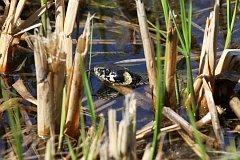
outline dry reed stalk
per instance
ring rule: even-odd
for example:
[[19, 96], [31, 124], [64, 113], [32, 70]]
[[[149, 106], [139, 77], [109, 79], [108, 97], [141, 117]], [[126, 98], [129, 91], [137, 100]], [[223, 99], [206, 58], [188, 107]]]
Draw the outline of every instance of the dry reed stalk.
[[233, 96], [230, 100], [229, 103], [230, 107], [235, 114], [238, 118], [240, 121], [240, 101], [238, 97], [237, 96]]
[[[205, 125], [211, 122], [211, 118], [212, 120], [211, 115], [209, 111], [206, 115], [196, 122], [196, 127], [199, 129], [203, 127]], [[219, 115], [223, 114], [225, 110], [223, 109], [218, 106], [217, 107], [216, 105], [217, 109]]]
[[[193, 127], [185, 120], [170, 108], [168, 107], [163, 107], [163, 112], [164, 116], [165, 116], [170, 120], [176, 124], [179, 124], [180, 125], [182, 129], [186, 131], [186, 133], [188, 133], [191, 138], [194, 138], [194, 134]], [[215, 147], [216, 145], [215, 140], [213, 138], [209, 137], [202, 133], [198, 131], [197, 131], [199, 134], [203, 142], [204, 142], [210, 145], [210, 146], [214, 146]]]
[[[79, 106], [81, 105], [82, 99], [83, 79], [82, 81], [81, 65], [85, 66], [86, 64], [87, 55], [89, 46], [90, 26], [90, 22], [92, 18], [89, 14], [85, 25], [85, 26], [83, 34], [78, 38], [78, 40], [75, 57], [74, 59], [74, 63], [72, 71], [70, 75], [69, 84], [68, 82], [67, 99], [66, 104], [67, 108], [66, 127], [65, 134], [66, 132], [69, 136], [76, 137], [79, 133], [80, 117]], [[80, 59], [81, 59], [84, 64], [80, 64]]]
[[17, 92], [25, 99], [30, 102], [36, 105], [37, 105], [37, 99], [35, 99], [27, 89], [23, 82], [23, 80], [18, 80], [12, 85]]
[[[185, 131], [179, 130], [178, 132], [184, 140], [189, 146], [199, 157], [200, 158], [202, 159], [203, 157], [201, 156], [203, 156], [201, 152], [198, 144], [194, 141], [185, 133], [183, 132]], [[208, 155], [206, 153], [206, 160], [209, 160], [210, 159]]]
[[170, 28], [168, 30], [166, 46], [168, 52], [166, 56], [167, 56], [166, 59], [166, 90], [165, 105], [171, 107], [171, 108], [175, 108], [176, 106], [176, 100], [175, 89], [175, 85], [174, 81], [176, 72], [177, 54], [177, 33], [175, 29], [171, 25]]
[[212, 124], [215, 135], [217, 140], [219, 144], [223, 144], [223, 134], [221, 130], [220, 122], [219, 122], [217, 109], [214, 101], [212, 92], [210, 88], [212, 86], [208, 86], [211, 84], [207, 84], [207, 82], [205, 78], [203, 78], [203, 87], [205, 95], [205, 96], [208, 106], [209, 111], [211, 115]]
[[[55, 131], [59, 132], [60, 120], [61, 116], [62, 98], [62, 93], [63, 93], [65, 66], [64, 68], [65, 60], [65, 55], [63, 51], [62, 52], [61, 40], [57, 34], [49, 32], [47, 38], [36, 35], [34, 38], [34, 48], [35, 56], [34, 54], [35, 61], [37, 81], [37, 97], [38, 103], [37, 101], [38, 111], [38, 135], [41, 137], [49, 137], [50, 133], [54, 134]], [[24, 96], [29, 96], [25, 90]], [[24, 92], [24, 86], [22, 89]]]
[[162, 160], [163, 158], [164, 152], [163, 151], [164, 139], [166, 134], [162, 132], [161, 132], [159, 136], [160, 136], [159, 141], [158, 151], [156, 156], [155, 160]]
[[[29, 18], [20, 24], [17, 23], [26, 2], [26, 0], [22, 0], [18, 1], [16, 0], [12, 0], [9, 7], [9, 11], [7, 6], [5, 12], [6, 17], [3, 25], [2, 28], [0, 39], [0, 73], [6, 73], [9, 69], [9, 65], [11, 62], [12, 51], [14, 51], [14, 47], [19, 41], [19, 37], [25, 32], [36, 27], [40, 25], [31, 26], [41, 15], [45, 10], [44, 8], [40, 8], [37, 12], [38, 12], [38, 14], [34, 14]], [[5, 4], [8, 5], [8, 3]], [[28, 19], [32, 18], [31, 19], [31, 20]]]
[[[147, 127], [142, 129], [143, 130], [138, 130], [136, 136], [136, 140], [138, 141], [145, 138], [150, 137], [151, 134], [152, 136], [154, 129], [154, 124], [151, 124], [151, 125]], [[162, 128], [160, 130], [161, 134], [162, 132], [167, 133], [172, 132], [178, 130], [182, 129], [181, 128], [178, 124], [173, 124], [173, 125]]]
[[116, 120], [116, 110], [111, 110], [111, 108], [108, 112], [109, 122], [108, 120], [109, 132], [109, 142], [108, 146], [109, 146], [108, 150], [110, 158], [111, 157], [115, 157], [113, 158], [119, 159], [119, 156], [117, 150], [118, 152], [118, 145], [116, 145], [117, 143], [117, 137], [118, 133]]
[[[216, 22], [218, 18], [217, 13], [218, 15], [218, 9], [217, 5], [215, 5], [214, 10], [214, 12], [211, 12], [209, 18], [207, 18], [206, 22], [206, 26], [204, 35], [203, 44], [201, 52], [199, 68], [199, 75], [203, 75], [203, 77], [206, 76], [208, 80], [207, 80], [212, 87], [212, 92], [214, 91], [215, 71], [216, 47], [216, 43], [217, 31], [216, 33], [217, 27], [218, 27]], [[198, 100], [198, 104], [202, 104], [200, 105], [199, 106], [199, 111], [200, 115], [204, 115], [207, 110], [208, 106], [205, 96], [202, 96], [202, 98], [200, 100], [197, 96]], [[202, 84], [201, 83], [201, 88], [203, 88]], [[204, 92], [204, 88], [203, 90], [203, 94], [205, 94]]]
[[149, 160], [149, 157], [151, 157], [152, 149], [153, 148], [149, 146], [151, 145], [147, 145], [145, 149], [145, 151], [143, 155], [142, 160]]
[[25, 101], [21, 98], [12, 98], [6, 101], [1, 104], [0, 105], [0, 114], [1, 114], [9, 109], [13, 108], [22, 107], [22, 106], [21, 102], [22, 103]]
[[155, 105], [156, 92], [157, 82], [157, 78], [156, 65], [154, 48], [152, 42], [148, 28], [147, 19], [143, 2], [140, 0], [136, 0], [137, 12], [140, 29], [143, 44], [144, 52], [144, 53], [146, 60], [147, 71], [149, 79], [149, 84], [153, 94], [154, 107]]
[[132, 93], [131, 95], [127, 95], [125, 101], [126, 105], [126, 109], [118, 128], [117, 129], [116, 116], [116, 111], [114, 110], [109, 110], [108, 114], [109, 116], [109, 123], [108, 121], [109, 127], [109, 135], [108, 140], [109, 138], [109, 142], [108, 144], [104, 144], [105, 148], [107, 145], [108, 149], [107, 147], [108, 152], [104, 152], [103, 155], [100, 151], [100, 157], [104, 157], [108, 159], [111, 157], [111, 158], [118, 159], [136, 159], [136, 140], [135, 135], [136, 137], [136, 132], [134, 122], [135, 124], [136, 105], [136, 101], [133, 97], [135, 96]]
[[[64, 47], [64, 51], [66, 54], [66, 74], [70, 76], [71, 70], [73, 65], [72, 48], [72, 40], [71, 36], [73, 29], [77, 13], [79, 2], [79, 0], [69, 0], [67, 9], [66, 14], [64, 21], [64, 29], [63, 31], [64, 39], [63, 43], [65, 48]], [[63, 22], [59, 22], [61, 26], [62, 23]], [[63, 16], [64, 16], [64, 14], [60, 15]]]
[[53, 97], [53, 92], [52, 74], [49, 70], [48, 61], [47, 62], [48, 54], [46, 44], [44, 44], [44, 40], [46, 43], [46, 40], [38, 35], [37, 34], [34, 43], [34, 56], [36, 69], [37, 89], [37, 98], [38, 102], [37, 109], [38, 109], [37, 114], [38, 136], [44, 138], [48, 138], [50, 135], [50, 130], [52, 131], [54, 130], [53, 125], [53, 104], [54, 106]]
[[[194, 84], [194, 88], [195, 92], [198, 92], [196, 96], [198, 100], [198, 104], [199, 108], [198, 109], [200, 116], [206, 116], [208, 109], [211, 115], [212, 124], [214, 131], [218, 144], [223, 144], [223, 134], [221, 130], [220, 124], [219, 122], [217, 109], [213, 99], [213, 95], [215, 82], [215, 77], [216, 45], [217, 41], [218, 25], [218, 19], [219, 5], [217, 0], [214, 7], [214, 11], [209, 14], [211, 15], [207, 18], [206, 23], [206, 25], [204, 35], [203, 44], [201, 52], [199, 68], [199, 74], [202, 77], [198, 77]], [[189, 99], [186, 101], [189, 102]]]
[[238, 59], [238, 63], [234, 63], [235, 65], [233, 69], [232, 67], [231, 69], [230, 64], [232, 64], [235, 58], [239, 59], [240, 55], [240, 49], [225, 49], [222, 54], [218, 62], [217, 66], [215, 70], [215, 74], [217, 75], [225, 72], [234, 70], [234, 68], [238, 68], [239, 71], [240, 65], [239, 61]]
[[55, 11], [56, 15], [55, 22], [55, 32], [60, 34], [61, 33], [65, 32], [64, 31], [64, 27], [65, 13], [65, 7], [64, 0], [55, 0]]

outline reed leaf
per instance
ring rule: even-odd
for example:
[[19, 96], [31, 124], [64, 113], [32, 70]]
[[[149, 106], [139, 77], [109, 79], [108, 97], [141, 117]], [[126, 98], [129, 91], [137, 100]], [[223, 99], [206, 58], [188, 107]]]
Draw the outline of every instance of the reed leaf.
[[[156, 109], [155, 116], [156, 126], [154, 130], [154, 132], [152, 146], [151, 158], [149, 159], [154, 159], [154, 155], [155, 155], [157, 149], [158, 137], [160, 132], [160, 128], [162, 117], [162, 110], [164, 102], [163, 83], [164, 80], [163, 75], [161, 55], [162, 55], [161, 51], [160, 38], [160, 34], [161, 33], [157, 32], [157, 68], [157, 92], [156, 105]], [[156, 26], [158, 29], [160, 28], [159, 21], [156, 21]]]
[[74, 152], [73, 148], [69, 139], [67, 139], [68, 148], [70, 153], [70, 155], [72, 160], [77, 160], [77, 157], [75, 153]]
[[[7, 111], [10, 124], [10, 127], [13, 134], [14, 142], [16, 146], [16, 153], [19, 160], [22, 160], [23, 158], [22, 149], [23, 151], [22, 146], [22, 141], [21, 143], [22, 136], [20, 131], [21, 129], [19, 114], [19, 110], [17, 109], [11, 110], [13, 109], [8, 109]], [[15, 112], [15, 117], [14, 115]]]
[[237, 11], [239, 3], [239, 0], [237, 0], [235, 1], [235, 5], [233, 13], [233, 15], [231, 15], [231, 9], [230, 0], [227, 0], [227, 33], [224, 49], [225, 49], [229, 48], [230, 42], [231, 44], [231, 39], [234, 25]]
[[92, 124], [95, 128], [96, 125], [96, 115], [94, 106], [93, 101], [93, 100], [90, 88], [88, 81], [87, 74], [86, 75], [85, 65], [84, 65], [82, 57], [80, 57], [80, 62], [82, 75], [84, 88], [86, 96], [87, 96], [87, 100], [90, 113], [91, 116]]

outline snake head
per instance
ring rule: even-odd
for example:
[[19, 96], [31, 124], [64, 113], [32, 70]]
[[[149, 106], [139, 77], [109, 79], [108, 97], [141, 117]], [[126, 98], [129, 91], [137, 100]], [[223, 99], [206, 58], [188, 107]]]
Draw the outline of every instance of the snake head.
[[112, 85], [132, 86], [136, 86], [139, 81], [141, 80], [141, 76], [138, 75], [129, 71], [127, 68], [115, 65], [111, 65], [103, 64], [104, 65], [99, 65], [94, 67], [94, 72], [97, 78], [102, 81]]

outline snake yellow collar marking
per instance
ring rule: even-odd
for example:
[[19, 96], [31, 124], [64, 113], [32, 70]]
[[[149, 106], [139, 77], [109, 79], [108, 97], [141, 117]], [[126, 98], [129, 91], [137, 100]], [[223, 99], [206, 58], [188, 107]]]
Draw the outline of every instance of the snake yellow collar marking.
[[97, 78], [104, 82], [106, 82], [112, 85], [133, 86], [137, 86], [142, 79], [142, 77], [141, 76], [130, 71], [126, 68], [121, 66], [105, 64], [101, 64], [103, 65], [98, 65], [94, 67], [94, 72]]

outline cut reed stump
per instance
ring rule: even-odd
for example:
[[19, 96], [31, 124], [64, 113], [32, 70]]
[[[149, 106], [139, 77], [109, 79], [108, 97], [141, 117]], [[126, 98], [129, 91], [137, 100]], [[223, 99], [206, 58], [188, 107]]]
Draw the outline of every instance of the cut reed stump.
[[34, 54], [36, 70], [37, 86], [37, 104], [38, 110], [37, 114], [38, 126], [38, 135], [41, 137], [46, 138], [50, 136], [50, 133], [54, 134], [54, 133], [59, 131], [61, 114], [62, 100], [62, 96], [65, 78], [64, 79], [65, 71], [65, 53], [63, 52], [59, 36], [54, 33], [49, 33], [47, 38], [37, 35], [34, 38]]
[[38, 35], [37, 36], [34, 43], [34, 56], [36, 69], [37, 89], [37, 96], [38, 102], [37, 109], [37, 120], [38, 136], [43, 138], [47, 138], [50, 137], [50, 130], [52, 131], [54, 130], [53, 125], [53, 95], [52, 90], [53, 92], [52, 74], [49, 70], [47, 59], [48, 58], [48, 54], [46, 48], [46, 44], [43, 43], [45, 39], [43, 39], [45, 38]]
[[[78, 137], [79, 133], [80, 121], [80, 112], [79, 108], [82, 102], [82, 98], [83, 80], [81, 70], [81, 66], [85, 66], [86, 64], [87, 55], [89, 46], [90, 28], [90, 24], [91, 18], [89, 14], [88, 16], [83, 33], [78, 39], [78, 40], [76, 52], [75, 56], [74, 61], [73, 69], [71, 69], [71, 72], [68, 85], [67, 94], [67, 99], [66, 103], [67, 113], [65, 128], [66, 128], [65, 133], [72, 137]], [[84, 64], [79, 63], [81, 59]]]
[[175, 86], [175, 82], [174, 84], [176, 73], [177, 54], [177, 33], [174, 27], [170, 26], [170, 28], [168, 29], [166, 45], [166, 48], [168, 52], [165, 56], [166, 76], [166, 82], [165, 80], [166, 86], [166, 92], [165, 105], [171, 107], [171, 108], [175, 108], [176, 106], [176, 101]]

